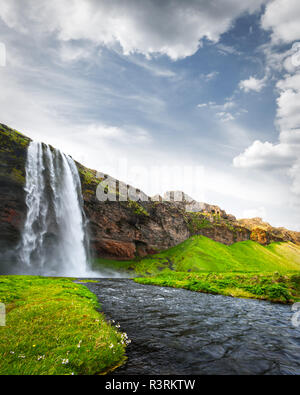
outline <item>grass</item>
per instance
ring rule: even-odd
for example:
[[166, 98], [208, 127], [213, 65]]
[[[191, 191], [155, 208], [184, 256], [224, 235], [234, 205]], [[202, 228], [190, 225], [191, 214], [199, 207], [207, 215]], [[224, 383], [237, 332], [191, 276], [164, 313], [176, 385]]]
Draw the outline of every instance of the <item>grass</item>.
[[300, 246], [290, 243], [272, 243], [267, 246], [263, 246], [253, 241], [245, 241], [236, 243], [230, 246], [222, 244], [203, 236], [194, 236], [180, 244], [161, 253], [150, 256], [129, 261], [117, 261], [105, 259], [97, 259], [95, 265], [98, 269], [102, 266], [124, 270], [131, 270], [132, 273], [139, 275], [158, 274], [165, 271], [190, 272], [272, 272], [300, 271]]
[[281, 274], [277, 273], [270, 274], [262, 273], [200, 273], [202, 274], [190, 273], [175, 272], [171, 273], [163, 273], [157, 276], [141, 278], [135, 278], [134, 280], [139, 283], [180, 288], [184, 288], [189, 290], [207, 293], [227, 295], [236, 297], [253, 298], [267, 300], [274, 302], [285, 303], [292, 303], [300, 301], [300, 274], [290, 273]]
[[299, 284], [300, 280], [300, 246], [288, 242], [272, 243], [265, 247], [253, 241], [239, 242], [229, 246], [214, 241], [203, 236], [194, 236], [178, 245], [158, 254], [130, 261], [113, 261], [101, 259], [96, 262], [98, 268], [102, 265], [119, 270], [130, 271], [132, 277], [143, 276], [134, 279], [140, 283], [176, 287], [180, 287], [195, 291], [251, 298], [264, 299], [275, 302], [288, 303], [300, 300]]
[[104, 316], [95, 309], [99, 307], [96, 296], [83, 285], [73, 282], [72, 279], [25, 276], [0, 276], [0, 302], [5, 303], [7, 312], [6, 326], [0, 327], [0, 374], [43, 375], [97, 374], [109, 371], [124, 361], [126, 344], [125, 335], [119, 332], [116, 328], [106, 321]]

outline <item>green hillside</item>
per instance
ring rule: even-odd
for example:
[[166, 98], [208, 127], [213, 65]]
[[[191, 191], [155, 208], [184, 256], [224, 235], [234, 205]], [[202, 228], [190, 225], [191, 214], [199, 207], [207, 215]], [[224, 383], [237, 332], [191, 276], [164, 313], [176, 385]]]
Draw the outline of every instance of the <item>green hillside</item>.
[[[137, 282], [145, 284], [183, 288], [193, 291], [249, 298], [263, 299], [283, 303], [292, 303], [300, 300], [300, 246], [290, 243], [273, 243], [265, 247], [253, 241], [239, 242], [229, 246], [214, 241], [203, 236], [195, 236], [164, 252], [141, 259], [137, 259], [133, 261], [114, 261], [99, 259], [96, 266], [104, 266], [119, 270], [123, 269], [130, 272]], [[143, 275], [137, 278], [136, 275]]]
[[283, 272], [300, 270], [300, 247], [292, 243], [272, 243], [268, 246], [264, 246], [252, 241], [239, 242], [229, 246], [214, 241], [203, 236], [195, 236], [172, 248], [161, 253], [144, 258], [126, 262], [105, 260], [99, 259], [98, 264], [120, 269], [128, 269], [139, 274], [157, 274], [162, 271], [193, 272]]

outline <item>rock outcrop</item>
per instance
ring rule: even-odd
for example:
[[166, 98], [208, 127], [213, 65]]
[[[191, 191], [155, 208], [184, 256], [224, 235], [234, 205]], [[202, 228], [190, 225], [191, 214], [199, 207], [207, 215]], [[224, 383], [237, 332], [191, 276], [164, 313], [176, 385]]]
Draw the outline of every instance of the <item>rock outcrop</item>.
[[30, 141], [30, 139], [7, 127], [0, 124], [0, 215], [0, 257], [2, 265], [9, 265], [10, 260], [14, 258], [14, 251], [20, 239], [21, 231], [26, 214], [26, 209], [24, 188], [25, 180], [25, 166], [27, 151], [27, 147]]
[[[238, 220], [217, 206], [197, 202], [180, 191], [168, 192], [162, 197], [158, 195], [152, 198], [148, 197], [144, 193], [116, 180], [76, 163], [80, 174], [84, 204], [84, 209], [89, 222], [89, 228], [92, 253], [96, 257], [119, 259], [132, 259], [137, 256], [145, 256], [169, 248], [182, 242], [193, 235], [203, 235], [225, 244], [229, 245], [237, 241], [254, 240], [262, 244], [267, 244], [273, 241], [290, 241], [300, 244], [300, 233], [289, 231], [283, 228], [274, 228], [258, 219], [246, 220]], [[0, 123], [0, 139], [1, 143], [0, 154], [0, 249], [1, 259], [11, 260], [10, 254], [18, 244], [26, 213], [25, 196], [24, 192], [26, 153], [30, 139]], [[131, 199], [125, 199], [128, 193]]]

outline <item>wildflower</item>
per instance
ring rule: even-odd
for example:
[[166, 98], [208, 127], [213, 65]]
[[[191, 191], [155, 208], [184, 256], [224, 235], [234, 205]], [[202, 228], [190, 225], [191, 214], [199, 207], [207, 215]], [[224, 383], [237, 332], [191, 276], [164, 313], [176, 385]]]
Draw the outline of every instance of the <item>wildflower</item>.
[[15, 352], [14, 351], [10, 351], [10, 354], [14, 354]]
[[109, 347], [111, 350], [114, 346], [112, 342], [109, 346]]
[[22, 359], [26, 358], [26, 356], [22, 354], [17, 357], [22, 358], [24, 358]]
[[80, 340], [77, 346], [79, 349], [81, 346], [82, 340]]
[[44, 360], [45, 359], [45, 355], [41, 355], [43, 356], [38, 356], [37, 360], [40, 361], [40, 360]]
[[68, 364], [69, 363], [69, 359], [63, 359], [62, 362], [62, 364]]

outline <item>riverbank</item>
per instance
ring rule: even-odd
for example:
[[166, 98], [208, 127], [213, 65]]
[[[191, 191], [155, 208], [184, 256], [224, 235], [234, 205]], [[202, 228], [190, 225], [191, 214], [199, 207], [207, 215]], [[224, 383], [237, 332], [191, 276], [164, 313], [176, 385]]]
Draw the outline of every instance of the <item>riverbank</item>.
[[140, 284], [129, 279], [116, 278], [112, 279], [99, 279], [99, 283], [88, 283], [87, 287], [98, 296], [107, 319], [117, 319], [123, 331], [127, 332], [132, 341], [126, 350], [128, 361], [113, 372], [112, 375], [158, 375], [167, 374], [186, 375], [190, 374], [203, 375], [232, 374], [236, 375], [247, 374], [300, 374], [300, 327], [293, 327], [292, 320], [294, 313], [289, 305], [272, 303], [265, 301], [208, 294], [181, 289]]
[[300, 301], [300, 276], [299, 272], [283, 273], [233, 273], [197, 273], [175, 272], [166, 272], [155, 276], [134, 278], [135, 282], [142, 284], [156, 285], [177, 288], [182, 288], [193, 291], [237, 297], [246, 298], [252, 298], [266, 300], [273, 302], [289, 304]]
[[83, 285], [73, 282], [73, 279], [59, 278], [50, 278], [31, 276], [0, 276], [0, 303], [4, 303], [6, 307], [6, 326], [0, 327], [0, 374], [42, 375], [95, 374], [104, 373], [121, 364], [125, 359], [125, 337], [116, 328], [106, 321], [104, 315], [96, 310], [99, 306], [97, 297]]

